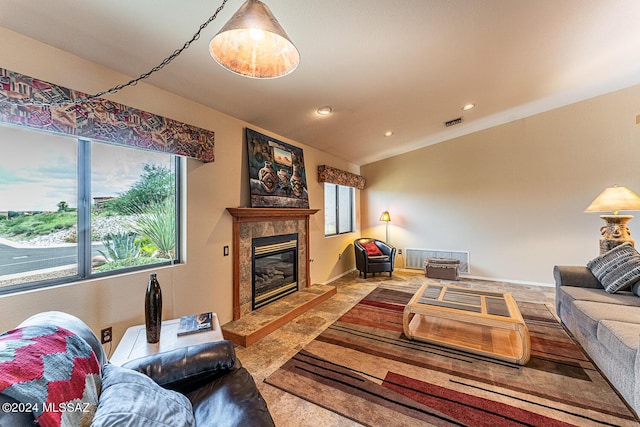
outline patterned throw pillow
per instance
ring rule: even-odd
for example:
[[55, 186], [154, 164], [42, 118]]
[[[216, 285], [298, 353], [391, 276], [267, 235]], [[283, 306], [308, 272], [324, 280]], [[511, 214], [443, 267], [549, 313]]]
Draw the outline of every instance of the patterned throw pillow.
[[608, 293], [612, 293], [632, 287], [640, 278], [640, 255], [630, 243], [627, 242], [618, 246], [590, 261], [587, 265], [594, 275], [600, 282]]
[[378, 256], [383, 255], [376, 243], [372, 241], [372, 242], [362, 244], [366, 251], [368, 256]]

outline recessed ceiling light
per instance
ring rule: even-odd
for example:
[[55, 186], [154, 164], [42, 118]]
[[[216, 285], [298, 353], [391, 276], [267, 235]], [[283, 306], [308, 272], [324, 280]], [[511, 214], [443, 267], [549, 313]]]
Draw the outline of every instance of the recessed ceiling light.
[[385, 137], [389, 137], [394, 135], [394, 132], [390, 130], [388, 132], [387, 130], [384, 134]]
[[321, 115], [328, 115], [332, 113], [333, 112], [333, 108], [329, 106], [324, 106], [317, 109], [317, 113]]
[[476, 104], [470, 103], [462, 107], [463, 112], [464, 111], [468, 111], [474, 108]]

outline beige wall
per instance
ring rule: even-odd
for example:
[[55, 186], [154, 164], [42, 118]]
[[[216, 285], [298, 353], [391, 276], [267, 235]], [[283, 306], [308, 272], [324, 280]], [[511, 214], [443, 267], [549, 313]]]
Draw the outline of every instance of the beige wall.
[[[222, 324], [232, 319], [232, 258], [223, 256], [223, 245], [232, 245], [232, 220], [225, 207], [249, 206], [247, 158], [243, 134], [247, 126], [302, 148], [304, 152], [311, 208], [323, 209], [323, 186], [317, 183], [316, 172], [318, 164], [327, 164], [357, 173], [358, 167], [333, 156], [251, 125], [175, 95], [142, 83], [110, 97], [114, 101], [215, 131], [216, 145], [216, 162], [206, 164], [193, 160], [186, 160], [186, 235], [186, 263], [156, 270], [163, 290], [164, 316], [168, 318], [210, 310], [218, 313]], [[128, 326], [143, 323], [143, 300], [149, 271], [145, 271], [12, 295], [0, 296], [0, 331], [12, 328], [31, 314], [47, 310], [62, 310], [78, 316], [84, 320], [96, 331], [107, 326], [114, 326], [114, 340], [119, 340]], [[0, 51], [2, 55], [0, 66], [54, 83], [89, 93], [94, 93], [125, 81], [130, 78], [10, 31], [0, 28]], [[311, 277], [313, 284], [326, 282], [350, 269], [354, 261], [338, 260], [338, 254], [350, 246], [355, 234], [326, 239], [324, 235], [323, 214], [321, 210], [311, 218]]]
[[[584, 264], [598, 254], [599, 228], [605, 223], [595, 214], [582, 212], [605, 187], [623, 184], [640, 194], [640, 125], [635, 125], [635, 118], [640, 112], [640, 85], [499, 126], [364, 166], [360, 170], [367, 180], [367, 188], [362, 199], [362, 235], [385, 237], [384, 225], [378, 221], [382, 211], [388, 209], [393, 217], [389, 227], [391, 243], [400, 248], [411, 247], [470, 251], [471, 275], [528, 282], [553, 283], [552, 270], [555, 264]], [[640, 234], [640, 222], [636, 218], [629, 223], [633, 235]]]

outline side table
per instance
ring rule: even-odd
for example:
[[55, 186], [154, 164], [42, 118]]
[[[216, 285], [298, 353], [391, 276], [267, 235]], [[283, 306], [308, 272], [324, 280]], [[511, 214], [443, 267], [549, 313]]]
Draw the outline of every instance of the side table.
[[112, 357], [109, 360], [112, 364], [120, 366], [128, 361], [149, 355], [172, 350], [183, 347], [214, 341], [224, 340], [217, 315], [213, 312], [212, 317], [212, 330], [185, 335], [179, 337], [177, 334], [180, 319], [173, 319], [162, 322], [160, 341], [153, 344], [147, 343], [145, 325], [137, 325], [128, 328], [114, 352]]

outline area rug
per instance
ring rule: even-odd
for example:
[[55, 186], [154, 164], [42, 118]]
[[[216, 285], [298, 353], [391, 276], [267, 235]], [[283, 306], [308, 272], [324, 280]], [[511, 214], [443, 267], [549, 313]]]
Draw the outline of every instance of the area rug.
[[402, 332], [402, 311], [417, 288], [397, 285], [382, 285], [377, 288], [264, 381], [270, 384], [367, 426], [584, 426], [588, 425], [617, 426], [638, 426], [638, 420], [578, 346], [573, 341], [546, 306], [542, 304], [518, 302], [531, 336], [531, 358], [525, 367], [407, 339]]

